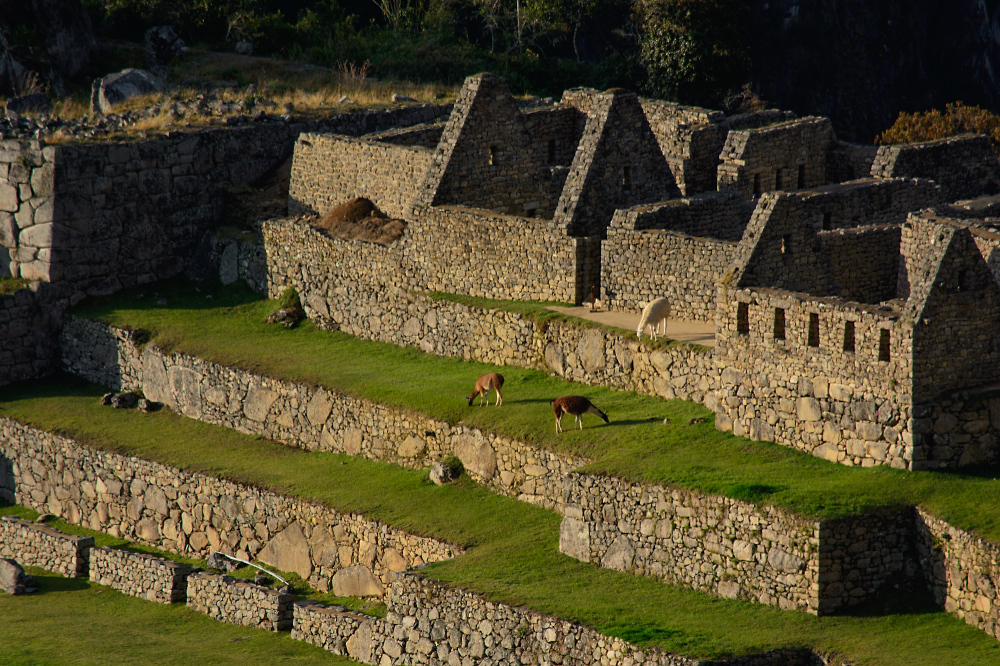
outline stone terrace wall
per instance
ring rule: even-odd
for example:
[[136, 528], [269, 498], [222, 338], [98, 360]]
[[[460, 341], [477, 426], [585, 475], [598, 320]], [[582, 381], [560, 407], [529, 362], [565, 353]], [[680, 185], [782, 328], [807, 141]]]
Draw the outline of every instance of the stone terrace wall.
[[608, 229], [608, 239], [602, 243], [601, 274], [601, 297], [606, 308], [639, 313], [647, 303], [659, 297], [667, 297], [671, 303], [671, 318], [711, 322], [715, 317], [717, 284], [736, 257], [737, 242], [690, 236], [672, 231], [656, 230], [634, 231], [613, 226]]
[[[762, 128], [731, 131], [720, 154], [721, 163], [718, 168], [718, 191], [735, 191], [745, 199], [774, 190], [789, 190], [809, 188], [826, 184], [826, 163], [827, 153], [834, 138], [832, 127], [828, 118], [810, 117]], [[755, 193], [755, 181], [758, 186]]]
[[867, 227], [819, 232], [818, 236], [824, 252], [829, 255], [834, 279], [839, 285], [838, 295], [845, 300], [875, 304], [896, 298], [896, 284], [899, 268], [899, 247], [901, 236], [901, 227], [897, 225], [880, 225]]
[[93, 582], [111, 587], [125, 594], [160, 603], [177, 603], [186, 601], [188, 576], [195, 570], [178, 563], [151, 555], [107, 548], [95, 548], [90, 550], [90, 577]]
[[366, 273], [362, 262], [345, 275], [337, 274], [338, 262], [327, 258], [349, 254], [350, 242], [332, 239], [300, 225], [268, 221], [263, 227], [269, 262], [269, 281], [272, 298], [291, 285], [298, 290], [308, 315], [323, 328], [338, 329], [358, 337], [418, 348], [426, 352], [504, 365], [547, 368], [568, 379], [593, 385], [604, 385], [669, 398], [690, 399], [714, 407], [714, 388], [718, 386], [718, 372], [713, 368], [711, 355], [684, 345], [659, 351], [618, 333], [577, 324], [552, 321], [541, 327], [521, 315], [494, 309], [475, 308], [410, 292], [385, 282], [379, 270]]
[[523, 218], [451, 206], [437, 206], [419, 210], [405, 237], [404, 255], [415, 277], [418, 288], [497, 299], [548, 301], [580, 303], [598, 279], [599, 267], [593, 265], [591, 247], [599, 247], [599, 239], [568, 237], [565, 226], [548, 220]]
[[208, 615], [218, 621], [264, 629], [270, 631], [282, 631], [291, 629], [293, 621], [293, 608], [294, 594], [280, 593], [269, 588], [226, 576], [203, 573], [195, 573], [187, 579], [187, 606]]
[[36, 566], [70, 577], [87, 577], [89, 568], [89, 552], [94, 544], [94, 538], [69, 535], [49, 526], [32, 522], [12, 516], [0, 517], [0, 557], [7, 557], [15, 559], [23, 566]]
[[942, 189], [943, 198], [947, 202], [976, 197], [985, 194], [997, 194], [1000, 190], [1000, 162], [993, 151], [989, 138], [983, 135], [965, 135], [926, 143], [890, 145], [880, 147], [871, 168], [871, 176], [879, 178], [925, 178], [934, 180]]
[[567, 506], [560, 533], [560, 551], [582, 561], [625, 572], [655, 577], [729, 598], [740, 598], [785, 609], [816, 612], [819, 606], [813, 589], [819, 584], [818, 529], [815, 523], [769, 507], [761, 508], [745, 502], [662, 487], [633, 485], [616, 479], [572, 474], [566, 481]]
[[0, 243], [8, 249], [9, 260], [0, 261], [0, 273], [54, 282], [64, 280], [75, 284], [80, 291], [98, 295], [180, 274], [208, 225], [221, 219], [225, 186], [253, 183], [291, 154], [296, 137], [303, 131], [327, 131], [355, 135], [401, 125], [425, 122], [448, 112], [448, 107], [429, 106], [342, 115], [322, 121], [298, 124], [262, 123], [247, 127], [196, 132], [171, 132], [166, 136], [135, 143], [45, 146], [36, 141], [0, 141]]
[[387, 617], [383, 619], [336, 611], [314, 604], [296, 604], [293, 636], [368, 664], [455, 663], [471, 666], [505, 663], [573, 664], [584, 666], [814, 666], [819, 663], [811, 652], [804, 650], [786, 650], [759, 655], [708, 662], [636, 647], [619, 638], [612, 638], [577, 624], [522, 609], [487, 601], [480, 596], [460, 589], [453, 589], [411, 574], [401, 574], [396, 577], [390, 590]]
[[[906, 353], [913, 333], [895, 311], [784, 292], [761, 289], [738, 290], [720, 286], [715, 361], [722, 369], [722, 389], [717, 393], [716, 426], [756, 440], [774, 441], [843, 464], [869, 466], [882, 464], [912, 469], [921, 467], [928, 451], [913, 442], [910, 384], [910, 358]], [[880, 330], [889, 330], [891, 361], [879, 361]], [[819, 347], [809, 346], [810, 314], [819, 316]], [[846, 323], [853, 322], [855, 351], [844, 351]], [[784, 314], [784, 338], [776, 338], [776, 310]], [[746, 334], [740, 332], [740, 313], [745, 308]]]
[[58, 333], [63, 311], [71, 302], [69, 295], [73, 289], [44, 283], [36, 283], [30, 288], [20, 289], [11, 294], [0, 297], [0, 386], [49, 374], [58, 369]]
[[403, 218], [429, 166], [433, 153], [422, 146], [409, 146], [370, 140], [353, 139], [329, 134], [302, 134], [296, 142], [291, 173], [288, 208], [289, 214], [315, 213], [321, 215], [354, 197], [367, 197], [390, 217]]
[[[331, 576], [344, 569], [360, 565], [369, 571], [368, 580], [377, 587], [388, 583], [391, 573], [425, 562], [441, 560], [461, 553], [461, 549], [426, 538], [414, 536], [358, 515], [343, 515], [330, 508], [265, 491], [135, 458], [92, 450], [74, 441], [3, 419], [0, 456], [11, 463], [16, 486], [15, 501], [23, 506], [62, 517], [72, 523], [173, 552], [204, 557], [215, 550], [247, 559], [257, 558], [280, 569], [297, 572], [313, 586], [325, 591], [331, 586]], [[58, 469], [65, 471], [62, 475], [49, 472]]]
[[553, 454], [514, 440], [455, 425], [330, 391], [264, 377], [179, 354], [165, 355], [148, 346], [140, 352], [134, 342], [120, 331], [87, 320], [73, 319], [64, 328], [67, 370], [96, 382], [104, 381], [117, 368], [120, 375], [113, 381], [122, 389], [142, 388], [147, 398], [160, 401], [187, 416], [306, 449], [343, 453], [420, 469], [451, 455], [459, 456], [469, 473], [499, 492], [551, 508], [561, 496], [562, 476], [587, 461], [581, 458]]
[[943, 606], [945, 610], [1000, 640], [1000, 547], [963, 530], [958, 529], [918, 508], [916, 515], [917, 547], [924, 574], [932, 589], [936, 603]]

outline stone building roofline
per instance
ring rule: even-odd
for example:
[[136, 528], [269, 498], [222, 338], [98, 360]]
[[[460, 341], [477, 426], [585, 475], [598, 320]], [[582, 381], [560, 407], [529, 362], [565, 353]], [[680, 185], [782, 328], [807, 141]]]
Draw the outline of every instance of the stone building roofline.
[[748, 287], [737, 289], [737, 295], [741, 292], [754, 294], [786, 300], [803, 304], [813, 304], [827, 307], [844, 312], [853, 312], [860, 314], [872, 315], [892, 322], [901, 321], [904, 317], [904, 300], [894, 299], [878, 304], [869, 304], [846, 300], [838, 296], [815, 296], [805, 293], [765, 287]]

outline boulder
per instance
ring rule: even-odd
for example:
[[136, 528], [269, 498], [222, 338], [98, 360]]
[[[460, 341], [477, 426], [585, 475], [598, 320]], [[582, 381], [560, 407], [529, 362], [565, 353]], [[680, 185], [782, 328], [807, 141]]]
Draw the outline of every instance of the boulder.
[[212, 552], [206, 560], [206, 566], [213, 569], [229, 572], [234, 570], [239, 567], [239, 563], [238, 563], [219, 552]]
[[170, 26], [158, 26], [148, 29], [144, 36], [145, 43], [144, 60], [146, 68], [158, 77], [165, 79], [169, 73], [168, 66], [172, 59], [188, 50], [184, 42]]
[[441, 462], [437, 462], [432, 467], [430, 473], [430, 479], [437, 485], [443, 485], [448, 483], [453, 480], [453, 475], [451, 467]]
[[126, 409], [134, 407], [138, 401], [138, 396], [130, 392], [114, 395], [111, 399], [111, 406], [116, 409]]
[[0, 586], [7, 594], [14, 595], [20, 595], [37, 591], [33, 577], [25, 574], [24, 570], [14, 559], [0, 559]]
[[5, 107], [5, 112], [8, 119], [15, 120], [21, 117], [24, 113], [31, 111], [38, 112], [48, 112], [52, 109], [51, 104], [47, 95], [43, 93], [36, 93], [12, 98], [8, 100]]
[[260, 561], [272, 566], [281, 571], [288, 571], [297, 573], [304, 579], [308, 579], [312, 571], [312, 562], [310, 556], [310, 546], [301, 527], [298, 522], [294, 522], [268, 542], [262, 551], [257, 556]]
[[245, 56], [253, 56], [253, 43], [248, 41], [241, 41], [237, 42], [234, 49], [237, 54]]
[[335, 574], [331, 581], [331, 586], [335, 595], [340, 596], [367, 597], [383, 595], [383, 589], [381, 584], [365, 566], [354, 566], [342, 569]]
[[484, 480], [490, 480], [496, 472], [497, 466], [496, 453], [490, 444], [480, 435], [463, 434], [453, 437], [454, 452], [462, 463], [465, 469]]
[[109, 113], [114, 106], [135, 97], [157, 93], [166, 92], [165, 84], [148, 71], [135, 69], [126, 69], [120, 72], [108, 75], [93, 82], [91, 96], [91, 113]]
[[392, 97], [392, 102], [417, 102], [420, 100], [398, 93], [394, 93]]

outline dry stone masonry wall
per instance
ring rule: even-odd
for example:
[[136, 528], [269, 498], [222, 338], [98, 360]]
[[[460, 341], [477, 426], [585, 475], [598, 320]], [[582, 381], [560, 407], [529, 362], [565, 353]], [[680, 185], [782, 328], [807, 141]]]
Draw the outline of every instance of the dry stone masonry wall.
[[814, 666], [816, 657], [807, 650], [788, 650], [711, 662], [699, 661], [650, 649], [641, 649], [619, 638], [612, 638], [577, 624], [522, 609], [487, 601], [478, 595], [459, 589], [452, 589], [412, 574], [400, 574], [393, 580], [388, 599], [388, 612], [384, 620], [301, 602], [295, 605], [295, 621], [292, 636], [368, 664], [459, 664], [473, 666], [501, 663], [573, 664], [585, 666]]
[[988, 137], [981, 135], [968, 135], [924, 143], [880, 146], [871, 167], [871, 176], [881, 178], [923, 178], [932, 179], [941, 187], [944, 200], [948, 202], [990, 194], [1000, 193], [1000, 164]]
[[294, 595], [280, 592], [250, 582], [202, 572], [188, 576], [187, 593], [187, 605], [191, 608], [206, 614], [218, 621], [259, 628], [270, 631], [283, 631], [291, 629], [293, 620], [293, 607]]
[[458, 548], [427, 538], [414, 536], [357, 515], [341, 514], [324, 506], [287, 498], [270, 492], [121, 455], [91, 450], [72, 440], [43, 432], [4, 418], [0, 456], [11, 463], [17, 504], [62, 517], [66, 521], [173, 552], [204, 557], [215, 550], [247, 559], [256, 558], [283, 571], [294, 571], [313, 586], [326, 591], [344, 578], [333, 580], [342, 570], [360, 567], [349, 572], [345, 586], [359, 580], [376, 596], [381, 594], [392, 573], [426, 562], [441, 560], [462, 553]]
[[0, 296], [0, 386], [49, 374], [58, 367], [58, 333], [63, 311], [72, 302], [68, 296], [72, 291], [61, 286], [35, 282], [30, 288], [22, 288], [9, 295]]
[[0, 520], [0, 557], [16, 559], [22, 566], [35, 566], [70, 577], [87, 577], [89, 568], [89, 552], [94, 545], [94, 538], [69, 535], [49, 526], [29, 521], [12, 516], [2, 516]]
[[90, 579], [95, 583], [108, 586], [128, 595], [160, 603], [176, 603], [186, 601], [188, 578], [194, 569], [169, 560], [143, 553], [107, 548], [93, 548], [90, 552]]
[[383, 213], [395, 218], [403, 217], [427, 171], [432, 155], [428, 148], [396, 145], [372, 140], [359, 140], [327, 134], [302, 134], [296, 142], [291, 174], [288, 209], [290, 214], [312, 213], [321, 215], [333, 208], [355, 197], [369, 198]]

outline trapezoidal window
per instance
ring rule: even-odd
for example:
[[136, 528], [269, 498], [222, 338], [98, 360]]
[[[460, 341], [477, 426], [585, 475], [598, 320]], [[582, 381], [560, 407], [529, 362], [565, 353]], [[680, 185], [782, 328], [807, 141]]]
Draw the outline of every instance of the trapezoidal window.
[[785, 340], [785, 309], [781, 308], [775, 308], [774, 313], [773, 336], [774, 340]]
[[827, 231], [832, 230], [832, 213], [826, 211], [823, 215], [822, 230]]
[[632, 188], [631, 171], [631, 167], [625, 166], [627, 167], [623, 167], [622, 188], [624, 192], [630, 192]]
[[820, 347], [820, 336], [819, 315], [816, 313], [809, 313], [808, 339], [807, 342], [809, 347]]
[[498, 164], [498, 146], [489, 146], [489, 165], [494, 166]]
[[968, 270], [962, 270], [958, 271], [957, 278], [957, 291], [962, 292], [966, 292], [971, 290]]
[[749, 328], [748, 305], [747, 303], [739, 302], [737, 310], [737, 333], [741, 335], [749, 335]]
[[890, 333], [889, 329], [883, 329], [880, 329], [880, 331], [878, 358], [879, 361], [888, 362], [891, 360], [890, 345]]
[[553, 139], [549, 139], [547, 146], [547, 160], [548, 164], [554, 164], [556, 159], [556, 141]]
[[775, 189], [779, 190], [783, 189], [784, 183], [784, 171], [781, 167], [776, 170], [775, 183]]
[[758, 198], [761, 194], [761, 181], [760, 174], [754, 174], [753, 179], [753, 196]]
[[798, 176], [797, 189], [804, 189], [806, 186], [806, 165], [798, 165]]
[[844, 331], [843, 350], [844, 352], [853, 353], [855, 352], [855, 322], [851, 321], [845, 322]]

